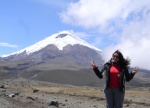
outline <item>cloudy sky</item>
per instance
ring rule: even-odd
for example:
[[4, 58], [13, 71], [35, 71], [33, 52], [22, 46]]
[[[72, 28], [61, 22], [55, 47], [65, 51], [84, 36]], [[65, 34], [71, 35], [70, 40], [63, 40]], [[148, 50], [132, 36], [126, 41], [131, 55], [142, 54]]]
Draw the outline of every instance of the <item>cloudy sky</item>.
[[61, 31], [68, 30], [72, 31], [77, 34], [81, 38], [91, 44], [95, 46], [103, 51], [103, 56], [106, 61], [109, 60], [113, 52], [118, 49], [122, 52], [125, 58], [128, 57], [131, 59], [131, 66], [138, 66], [141, 68], [150, 69], [150, 22], [150, 0], [1, 0], [0, 3], [0, 56], [12, 53], [29, 46], [53, 34]]

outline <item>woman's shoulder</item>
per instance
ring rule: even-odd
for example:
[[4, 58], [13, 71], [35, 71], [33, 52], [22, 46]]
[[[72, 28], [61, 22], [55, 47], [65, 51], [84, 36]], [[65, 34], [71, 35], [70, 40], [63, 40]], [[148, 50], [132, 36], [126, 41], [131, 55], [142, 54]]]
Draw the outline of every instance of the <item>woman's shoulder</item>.
[[104, 65], [111, 65], [111, 62], [109, 60], [107, 63], [106, 61]]
[[124, 70], [128, 70], [130, 68], [127, 66], [121, 66], [120, 68]]
[[110, 66], [112, 64], [110, 62], [106, 62], [104, 65], [104, 67]]

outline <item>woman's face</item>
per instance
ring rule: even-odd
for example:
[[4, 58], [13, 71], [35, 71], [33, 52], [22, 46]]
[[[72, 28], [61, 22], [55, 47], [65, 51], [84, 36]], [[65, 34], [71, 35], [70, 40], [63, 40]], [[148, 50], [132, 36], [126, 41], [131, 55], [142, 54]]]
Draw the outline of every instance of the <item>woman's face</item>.
[[115, 53], [112, 55], [112, 62], [118, 62], [119, 60], [119, 54]]

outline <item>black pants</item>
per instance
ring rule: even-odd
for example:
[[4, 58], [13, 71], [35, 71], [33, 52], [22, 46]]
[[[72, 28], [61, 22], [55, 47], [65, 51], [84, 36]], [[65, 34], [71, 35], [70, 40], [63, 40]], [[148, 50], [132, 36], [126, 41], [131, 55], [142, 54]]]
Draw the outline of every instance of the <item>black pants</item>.
[[125, 94], [118, 89], [120, 88], [105, 88], [104, 91], [106, 99], [106, 108], [123, 108], [124, 95]]

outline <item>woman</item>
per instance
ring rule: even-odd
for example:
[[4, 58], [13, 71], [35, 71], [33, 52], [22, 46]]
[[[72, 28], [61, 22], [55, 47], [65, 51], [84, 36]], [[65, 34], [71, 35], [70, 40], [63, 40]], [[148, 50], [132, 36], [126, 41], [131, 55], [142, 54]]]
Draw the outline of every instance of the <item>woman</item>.
[[125, 91], [125, 79], [128, 83], [130, 81], [137, 72], [138, 71], [138, 67], [135, 67], [132, 72], [129, 73], [128, 69], [129, 69], [130, 60], [128, 59], [124, 59], [123, 55], [122, 54], [119, 50], [116, 50], [113, 54], [111, 60], [110, 58], [109, 62], [105, 63], [100, 72], [98, 68], [95, 64], [94, 61], [91, 61], [91, 64], [95, 73], [100, 79], [103, 78], [103, 72], [105, 72], [106, 78], [105, 86], [104, 91], [104, 92], [106, 99], [106, 107], [109, 108], [122, 108], [123, 106], [124, 97]]

